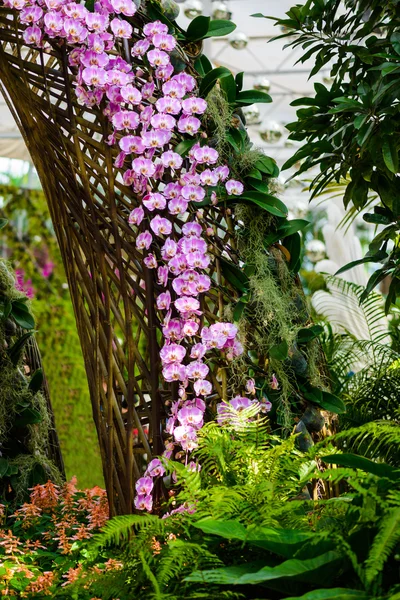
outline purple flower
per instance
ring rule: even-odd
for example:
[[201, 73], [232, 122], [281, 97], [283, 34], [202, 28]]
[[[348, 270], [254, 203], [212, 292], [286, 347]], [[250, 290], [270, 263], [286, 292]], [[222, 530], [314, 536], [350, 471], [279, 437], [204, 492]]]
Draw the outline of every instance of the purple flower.
[[147, 57], [151, 66], [155, 67], [167, 65], [170, 61], [168, 54], [161, 50], [154, 49], [156, 50], [151, 50], [147, 53]]
[[197, 133], [201, 125], [201, 123], [199, 119], [195, 117], [191, 116], [185, 117], [184, 116], [179, 119], [178, 124], [178, 130], [182, 133], [186, 133], [193, 136]]
[[182, 227], [182, 232], [186, 237], [190, 237], [192, 236], [196, 237], [200, 237], [202, 233], [202, 227], [199, 223], [195, 221], [185, 223]]
[[191, 202], [199, 202], [204, 199], [205, 195], [205, 190], [201, 186], [189, 185], [185, 185], [182, 189], [182, 196], [187, 200]]
[[186, 350], [182, 345], [172, 343], [164, 346], [163, 347], [160, 352], [160, 357], [163, 365], [167, 364], [176, 363], [181, 363], [184, 358], [186, 354]]
[[254, 395], [256, 392], [255, 384], [255, 380], [252, 378], [246, 382], [246, 384], [245, 388], [247, 393]]
[[175, 241], [170, 238], [167, 238], [164, 244], [161, 249], [161, 255], [163, 259], [167, 261], [171, 259], [176, 255], [177, 251], [177, 245]]
[[67, 36], [67, 41], [71, 43], [76, 44], [83, 42], [86, 38], [88, 34], [88, 30], [80, 23], [74, 19], [68, 18], [64, 22], [63, 27], [65, 32]]
[[136, 6], [132, 0], [109, 0], [116, 14], [122, 13], [126, 16], [133, 16], [137, 10]]
[[147, 99], [151, 98], [153, 94], [155, 89], [155, 85], [153, 81], [149, 82], [148, 82], [144, 85], [143, 86], [141, 91], [143, 99]]
[[162, 194], [158, 193], [148, 193], [143, 199], [143, 203], [146, 208], [151, 211], [158, 210], [163, 210], [166, 205], [166, 200]]
[[161, 156], [161, 160], [164, 166], [167, 167], [178, 169], [182, 166], [183, 160], [181, 156], [177, 153], [172, 151], [166, 151], [168, 152], [164, 152]]
[[145, 265], [148, 269], [156, 269], [158, 265], [157, 260], [154, 254], [150, 253], [147, 257], [145, 257], [143, 261]]
[[132, 47], [132, 48], [131, 52], [132, 56], [141, 57], [147, 52], [150, 46], [150, 42], [147, 40], [138, 40]]
[[82, 78], [85, 83], [89, 86], [99, 87], [105, 85], [107, 79], [107, 75], [106, 71], [102, 68], [96, 67], [88, 67], [82, 70]]
[[123, 38], [130, 39], [132, 36], [133, 29], [131, 25], [126, 21], [118, 18], [113, 18], [110, 23], [110, 26], [113, 33], [116, 38]]
[[121, 111], [112, 116], [112, 124], [116, 130], [123, 130], [136, 129], [139, 124], [139, 117], [136, 112], [128, 111]]
[[179, 296], [186, 295], [192, 296], [195, 295], [195, 288], [193, 283], [180, 277], [176, 277], [172, 282], [172, 286], [174, 290]]
[[198, 343], [191, 347], [190, 357], [194, 359], [199, 360], [205, 355], [207, 349], [205, 344], [201, 343]]
[[147, 131], [141, 134], [142, 139], [144, 144], [147, 148], [160, 148], [167, 144], [171, 138], [172, 134], [170, 131], [153, 129], [154, 130]]
[[124, 101], [134, 105], [139, 105], [142, 99], [142, 95], [140, 91], [132, 85], [128, 84], [129, 85], [121, 86], [120, 93]]
[[171, 80], [163, 84], [162, 89], [164, 95], [174, 98], [182, 99], [184, 96], [186, 91], [184, 86], [175, 80]]
[[200, 178], [202, 184], [204, 185], [215, 186], [217, 185], [219, 180], [218, 176], [216, 172], [211, 170], [212, 169], [206, 169], [201, 173]]
[[123, 86], [127, 84], [132, 80], [133, 76], [134, 75], [126, 73], [123, 71], [115, 68], [107, 71], [107, 81], [109, 85]]
[[50, 37], [56, 37], [60, 32], [63, 28], [64, 23], [64, 19], [61, 13], [54, 11], [50, 11], [45, 14], [44, 19], [44, 26], [45, 24], [44, 30], [46, 34]]
[[153, 505], [153, 501], [151, 496], [149, 495], [138, 495], [135, 497], [134, 504], [136, 509], [141, 510], [145, 510], [149, 512], [152, 510]]
[[177, 75], [176, 75], [172, 78], [175, 82], [176, 81], [185, 87], [186, 92], [191, 92], [196, 86], [196, 80], [190, 75], [184, 72], [182, 72]]
[[179, 298], [174, 302], [175, 306], [180, 313], [187, 314], [191, 314], [198, 313], [200, 306], [200, 304], [198, 300], [194, 298], [187, 296]]
[[186, 99], [182, 101], [182, 108], [185, 114], [202, 114], [206, 111], [207, 107], [207, 103], [204, 99], [195, 97], [191, 97]]
[[145, 176], [150, 177], [154, 174], [155, 170], [155, 166], [153, 162], [149, 159], [141, 158], [137, 158], [133, 160], [132, 165], [133, 170], [138, 174]]
[[180, 196], [181, 194], [182, 186], [178, 183], [168, 183], [165, 187], [163, 191], [164, 194], [166, 198], [170, 199], [171, 198], [176, 198]]
[[176, 39], [172, 35], [163, 33], [156, 33], [152, 38], [152, 42], [154, 46], [158, 49], [169, 52], [175, 48], [176, 44]]
[[250, 407], [253, 403], [253, 401], [246, 397], [237, 396], [231, 400], [230, 405], [238, 412], [239, 412], [246, 408]]
[[174, 69], [173, 65], [169, 63], [169, 64], [157, 67], [154, 73], [155, 78], [164, 81], [169, 80], [174, 71]]
[[170, 308], [171, 300], [171, 295], [169, 291], [159, 294], [156, 300], [156, 304], [158, 309], [161, 310], [167, 310]]
[[180, 321], [176, 319], [171, 319], [168, 324], [163, 327], [163, 334], [165, 338], [174, 341], [178, 341], [182, 339], [182, 329]]
[[217, 167], [214, 171], [215, 173], [218, 177], [220, 181], [224, 181], [228, 178], [229, 174], [229, 168], [225, 165]]
[[103, 52], [104, 53], [97, 53], [93, 50], [86, 50], [81, 57], [81, 62], [83, 66], [88, 67], [96, 66], [102, 68], [106, 67], [109, 62], [109, 58], [107, 54]]
[[188, 205], [188, 201], [187, 201], [183, 198], [177, 198], [170, 200], [168, 204], [168, 210], [170, 214], [177, 215], [183, 214], [187, 211]]
[[243, 193], [244, 187], [242, 183], [238, 181], [231, 179], [226, 182], [225, 186], [228, 193], [228, 195], [240, 195]]
[[166, 97], [160, 98], [156, 101], [156, 107], [158, 111], [162, 113], [173, 114], [178, 114], [181, 110], [181, 103], [178, 99], [170, 97]]
[[192, 336], [196, 335], [199, 329], [199, 325], [196, 321], [190, 320], [189, 320], [184, 323], [182, 330], [183, 334], [186, 336], [192, 337]]
[[180, 253], [173, 257], [170, 261], [168, 267], [169, 267], [169, 271], [175, 275], [180, 273], [184, 271], [187, 267], [187, 261], [185, 255]]
[[20, 19], [21, 23], [28, 24], [33, 24], [40, 20], [43, 15], [43, 9], [38, 6], [31, 6], [22, 9], [20, 13]]
[[199, 396], [205, 396], [209, 395], [212, 391], [212, 386], [210, 382], [204, 379], [199, 379], [194, 383], [194, 387], [195, 393]]
[[187, 377], [190, 379], [203, 379], [207, 376], [209, 372], [209, 368], [206, 364], [199, 361], [195, 361], [188, 364], [186, 369]]
[[166, 382], [180, 381], [184, 381], [186, 374], [186, 370], [185, 366], [179, 363], [172, 363], [167, 365], [163, 368], [162, 373], [164, 378]]
[[32, 44], [38, 47], [42, 46], [41, 45], [42, 39], [42, 33], [41, 29], [37, 26], [36, 25], [32, 25], [32, 26], [27, 27], [23, 33], [23, 38], [25, 43], [28, 44]]
[[167, 219], [158, 215], [156, 215], [150, 222], [150, 227], [154, 233], [158, 236], [169, 235], [172, 230], [172, 223]]
[[147, 23], [143, 28], [143, 32], [146, 37], [154, 38], [153, 37], [154, 35], [159, 34], [164, 34], [168, 33], [168, 26], [164, 24], [159, 21], [154, 21], [156, 22]]
[[273, 374], [271, 379], [270, 384], [271, 389], [275, 390], [279, 389], [279, 383], [275, 375], [276, 374]]
[[166, 286], [168, 282], [168, 271], [169, 273], [168, 267], [162, 266], [160, 266], [157, 271], [158, 281], [159, 285]]
[[138, 479], [135, 485], [136, 490], [139, 495], [146, 495], [150, 494], [153, 488], [153, 481], [151, 477], [143, 477], [139, 479]]
[[204, 147], [199, 147], [194, 150], [193, 154], [196, 161], [201, 164], [213, 164], [217, 162], [219, 156], [218, 152], [214, 149], [208, 146], [202, 146]]
[[200, 428], [203, 423], [203, 412], [195, 406], [191, 405], [187, 405], [178, 411], [177, 417], [181, 425], [190, 426], [196, 429]]
[[[133, 153], [138, 154], [144, 153], [145, 147], [141, 138], [137, 136], [128, 135], [123, 137], [119, 141], [119, 146], [125, 153], [129, 154]], [[135, 173], [139, 173], [139, 170], [133, 169]], [[139, 165], [137, 168], [140, 169]]]
[[[88, 12], [85, 17], [86, 23], [88, 29], [97, 33], [105, 32], [109, 24], [109, 19], [107, 15], [95, 12]], [[102, 38], [96, 38], [89, 36], [88, 41], [91, 45], [95, 38], [99, 43]], [[103, 50], [104, 48], [104, 41], [103, 43]]]
[[143, 208], [140, 206], [131, 211], [128, 221], [131, 224], [139, 225], [142, 221], [144, 217], [144, 212]]
[[139, 249], [144, 249], [148, 250], [152, 242], [152, 237], [150, 231], [146, 231], [139, 234], [136, 239], [136, 248]]
[[170, 114], [164, 113], [160, 113], [155, 115], [151, 119], [151, 124], [155, 129], [168, 130], [170, 131], [174, 129], [176, 122], [174, 118]]
[[153, 459], [148, 465], [145, 474], [146, 475], [150, 477], [156, 477], [164, 475], [165, 471], [165, 469], [159, 459]]
[[71, 2], [64, 6], [63, 9], [66, 15], [71, 18], [79, 20], [85, 20], [86, 15], [89, 11], [81, 4], [79, 4], [75, 2]]
[[207, 250], [207, 243], [201, 238], [192, 236], [190, 237], [186, 237], [181, 240], [180, 247], [182, 252], [187, 255], [190, 253], [199, 252], [205, 254]]

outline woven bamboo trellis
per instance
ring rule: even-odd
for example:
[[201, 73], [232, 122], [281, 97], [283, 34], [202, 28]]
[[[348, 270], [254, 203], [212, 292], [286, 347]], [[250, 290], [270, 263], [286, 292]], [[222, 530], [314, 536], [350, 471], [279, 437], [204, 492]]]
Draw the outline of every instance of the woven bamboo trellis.
[[[65, 47], [53, 44], [49, 53], [23, 46], [23, 28], [15, 12], [0, 7], [0, 77], [2, 89], [25, 140], [40, 178], [47, 199], [66, 270], [88, 377], [94, 419], [97, 429], [111, 514], [132, 512], [134, 496], [134, 482], [143, 472], [147, 462], [163, 450], [162, 425], [166, 412], [165, 407], [177, 393], [177, 385], [162, 383], [160, 377], [158, 331], [160, 324], [154, 301], [159, 292], [154, 273], [143, 265], [143, 254], [135, 248], [134, 234], [128, 223], [128, 214], [139, 202], [132, 190], [124, 186], [112, 163], [118, 151], [103, 142], [111, 132], [109, 122], [98, 109], [88, 109], [77, 104], [72, 85], [73, 77], [68, 68]], [[208, 224], [217, 227], [219, 234], [214, 246], [214, 253], [229, 251], [231, 235], [219, 208], [211, 208], [203, 215]], [[221, 293], [209, 292], [206, 297], [205, 317], [210, 324], [222, 316], [223, 304]], [[220, 397], [225, 397], [226, 380], [214, 372], [212, 376], [215, 389]], [[222, 282], [217, 260], [215, 277]], [[122, 45], [119, 51], [126, 57], [130, 55]]]

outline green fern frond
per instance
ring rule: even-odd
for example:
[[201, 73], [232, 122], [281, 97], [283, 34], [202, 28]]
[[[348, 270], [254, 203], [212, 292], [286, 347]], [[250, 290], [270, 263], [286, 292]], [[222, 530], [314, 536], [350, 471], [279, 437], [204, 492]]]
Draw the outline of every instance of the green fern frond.
[[141, 528], [152, 527], [158, 530], [163, 529], [163, 524], [158, 517], [151, 515], [122, 515], [111, 519], [107, 522], [100, 533], [95, 535], [91, 542], [90, 547], [98, 548], [113, 544], [118, 545], [128, 539], [134, 528]]
[[366, 580], [370, 585], [383, 569], [386, 562], [397, 545], [400, 541], [400, 507], [389, 510], [379, 522], [379, 530], [373, 541], [368, 557], [365, 564], [366, 569], [365, 572]]

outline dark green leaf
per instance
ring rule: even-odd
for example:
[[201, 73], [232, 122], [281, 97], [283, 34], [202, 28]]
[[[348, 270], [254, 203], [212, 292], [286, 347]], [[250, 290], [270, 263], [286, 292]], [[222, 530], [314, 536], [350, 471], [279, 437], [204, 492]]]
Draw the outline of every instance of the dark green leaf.
[[378, 463], [361, 456], [348, 453], [349, 454], [336, 454], [323, 457], [323, 461], [329, 464], [335, 464], [356, 469], [360, 469], [368, 473], [374, 474], [379, 477], [383, 477], [395, 480], [400, 479], [400, 470], [396, 469], [390, 465], [383, 463]]
[[19, 301], [12, 301], [12, 307], [11, 314], [17, 324], [24, 329], [33, 329], [35, 326], [35, 322], [33, 317], [24, 302]]
[[209, 25], [208, 31], [205, 37], [207, 38], [212, 37], [219, 37], [227, 35], [233, 32], [237, 28], [236, 24], [228, 20], [212, 20]]
[[203, 54], [202, 54], [195, 60], [194, 65], [198, 73], [203, 77], [210, 71], [213, 69], [212, 65], [208, 58]]
[[346, 407], [344, 403], [340, 398], [329, 392], [322, 391], [322, 399], [318, 404], [326, 410], [335, 414], [342, 414], [346, 412]]
[[90, 12], [94, 12], [94, 6], [95, 0], [86, 0], [85, 4], [85, 8]]
[[239, 197], [231, 198], [231, 202], [233, 200], [236, 202], [244, 201], [248, 201], [253, 203], [259, 206], [271, 214], [280, 217], [287, 217], [287, 207], [277, 198], [271, 195], [256, 191], [246, 191]]
[[234, 264], [220, 257], [221, 269], [222, 273], [227, 281], [237, 290], [243, 292], [247, 292], [249, 284], [249, 280], [247, 276], [241, 268]]
[[398, 172], [399, 163], [398, 160], [398, 154], [396, 144], [394, 137], [385, 137], [383, 141], [382, 148], [382, 152], [385, 164], [389, 171], [395, 174]]
[[1, 218], [0, 219], [0, 230], [4, 228], [7, 225], [8, 221], [7, 219]]
[[307, 593], [301, 596], [287, 598], [287, 600], [373, 600], [374, 596], [371, 596], [364, 591], [347, 589], [348, 588], [334, 588], [332, 589], [325, 589], [315, 590]]
[[284, 339], [282, 342], [276, 345], [272, 346], [269, 350], [269, 352], [270, 358], [282, 361], [286, 359], [288, 355], [288, 350], [289, 350], [287, 342]]
[[307, 328], [303, 328], [299, 330], [297, 338], [297, 343], [302, 344], [307, 343], [319, 336], [323, 331], [323, 327], [319, 325], [314, 325]]
[[292, 272], [296, 273], [299, 271], [301, 263], [301, 247], [302, 249], [300, 233], [296, 232], [296, 233], [286, 237], [284, 241], [284, 246], [288, 251], [290, 255], [289, 268]]
[[318, 580], [318, 571], [324, 572], [324, 567], [328, 566], [337, 568], [342, 560], [342, 555], [336, 552], [330, 551], [312, 559], [300, 560], [294, 559], [288, 560], [275, 567], [271, 567], [267, 566], [256, 572], [250, 572], [247, 565], [240, 566], [219, 568], [206, 571], [198, 571], [185, 578], [185, 581], [207, 583], [216, 583], [226, 585], [253, 585], [283, 578], [292, 578], [293, 580], [306, 582]]
[[227, 100], [229, 104], [233, 104], [236, 99], [236, 85], [235, 80], [232, 74], [228, 76], [221, 79], [220, 84], [221, 88], [224, 92]]
[[186, 156], [190, 150], [198, 141], [197, 139], [185, 139], [187, 140], [182, 140], [173, 150], [182, 156]]
[[18, 339], [12, 346], [7, 349], [7, 353], [12, 363], [16, 366], [21, 358], [25, 345], [27, 341], [33, 334], [32, 332], [27, 332]]
[[267, 156], [261, 156], [257, 161], [254, 166], [263, 173], [267, 174], [275, 178], [279, 173], [279, 169], [276, 164], [275, 160]]
[[186, 38], [189, 40], [194, 41], [202, 39], [205, 37], [209, 29], [210, 17], [201, 15], [193, 19], [190, 23], [186, 32]]
[[269, 193], [269, 185], [264, 181], [250, 177], [246, 179], [247, 183], [251, 186], [256, 190], [262, 193], [267, 194]]
[[8, 460], [2, 457], [0, 457], [0, 478], [3, 478], [7, 473], [9, 467], [9, 463]]
[[35, 409], [31, 408], [25, 408], [19, 415], [14, 422], [15, 427], [20, 428], [24, 427], [28, 425], [39, 423], [42, 421], [42, 417], [39, 411]]
[[242, 90], [243, 84], [244, 72], [240, 72], [236, 74], [235, 80], [237, 92], [239, 92]]
[[211, 90], [214, 86], [217, 80], [231, 75], [231, 71], [224, 67], [219, 67], [207, 73], [201, 82], [199, 90], [199, 95], [202, 97], [206, 97]]
[[43, 370], [41, 369], [37, 369], [33, 374], [30, 381], [29, 386], [29, 390], [34, 394], [38, 392], [42, 387], [44, 379]]
[[380, 250], [373, 254], [368, 254], [362, 258], [351, 262], [345, 265], [338, 270], [335, 274], [336, 276], [356, 266], [370, 262], [379, 262], [383, 260], [388, 256], [386, 252], [382, 250]]
[[268, 103], [272, 102], [271, 96], [264, 92], [256, 90], [249, 90], [245, 91], [240, 91], [237, 95], [236, 101], [238, 104], [249, 105], [256, 103]]

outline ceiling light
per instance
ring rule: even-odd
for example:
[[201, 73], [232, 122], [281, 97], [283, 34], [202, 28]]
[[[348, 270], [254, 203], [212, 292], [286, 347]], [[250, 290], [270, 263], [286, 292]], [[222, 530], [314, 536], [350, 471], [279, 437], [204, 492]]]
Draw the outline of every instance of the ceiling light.
[[227, 3], [222, 0], [216, 0], [218, 1], [213, 1], [212, 6], [212, 17], [217, 20], [222, 20], [229, 19], [231, 15]]
[[283, 134], [282, 126], [278, 122], [274, 121], [268, 121], [261, 126], [260, 132], [260, 136], [262, 140], [269, 143], [273, 143], [279, 141]]
[[229, 36], [229, 42], [230, 44], [234, 49], [241, 50], [246, 48], [248, 44], [249, 40], [248, 36], [245, 33], [238, 31]]
[[265, 92], [269, 93], [271, 85], [269, 80], [265, 77], [258, 77], [255, 81], [253, 85], [253, 89]]
[[252, 106], [245, 107], [244, 106], [242, 110], [245, 117], [246, 123], [246, 125], [256, 125], [260, 124], [261, 121], [259, 108], [255, 105], [250, 105]]
[[186, 0], [185, 4], [184, 5], [184, 13], [187, 18], [192, 19], [193, 19], [203, 14], [203, 10], [204, 8], [203, 3], [199, 0]]

